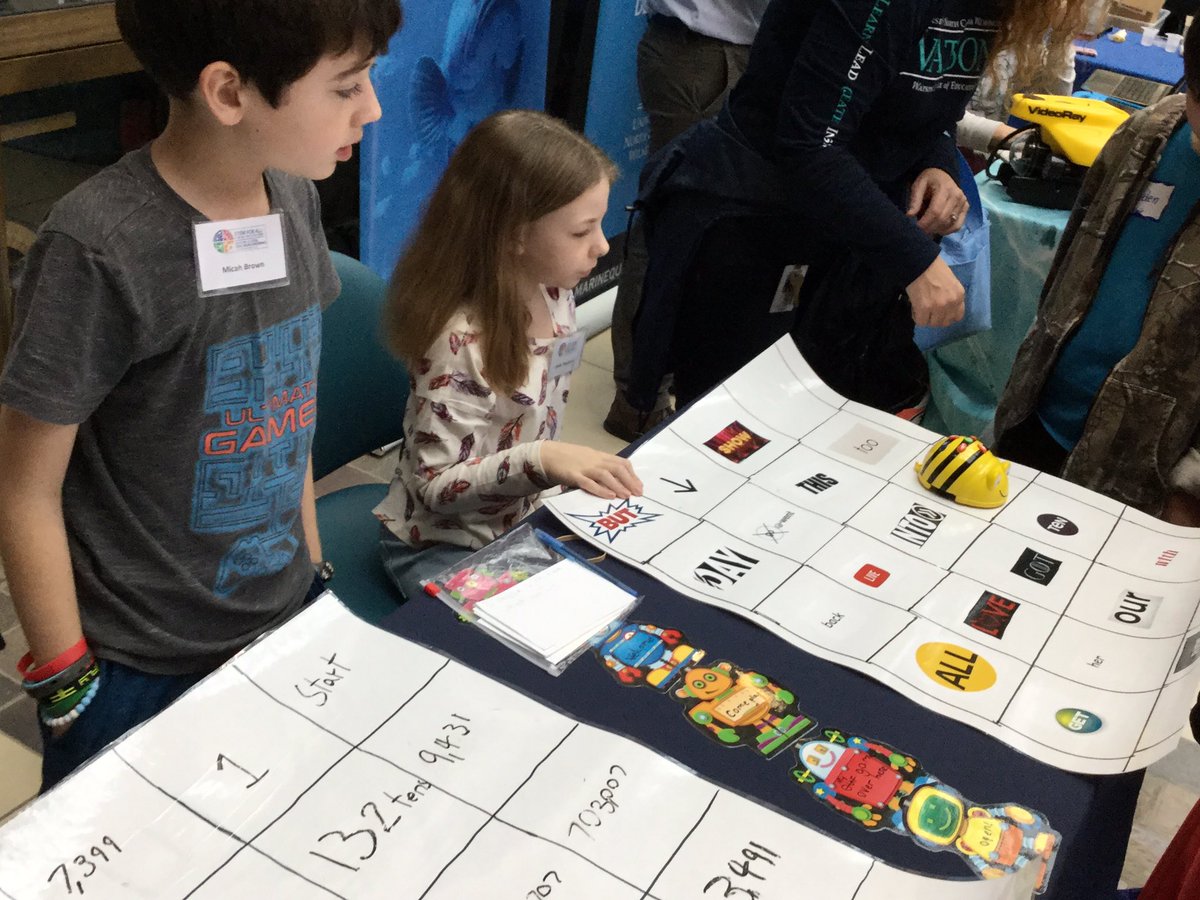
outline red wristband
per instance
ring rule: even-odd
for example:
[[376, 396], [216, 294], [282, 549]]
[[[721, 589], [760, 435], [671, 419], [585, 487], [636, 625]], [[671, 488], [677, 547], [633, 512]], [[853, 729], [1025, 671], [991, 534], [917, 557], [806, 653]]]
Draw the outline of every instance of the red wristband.
[[84, 656], [89, 651], [86, 638], [81, 637], [79, 641], [71, 647], [49, 662], [35, 668], [31, 668], [35, 662], [31, 653], [27, 653], [17, 662], [17, 669], [23, 680], [27, 682], [39, 682], [51, 677], [65, 670]]

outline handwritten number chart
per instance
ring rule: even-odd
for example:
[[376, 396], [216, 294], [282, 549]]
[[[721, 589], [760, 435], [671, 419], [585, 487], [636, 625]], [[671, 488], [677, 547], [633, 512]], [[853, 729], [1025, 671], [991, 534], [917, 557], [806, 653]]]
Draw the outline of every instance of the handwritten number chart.
[[867, 674], [936, 712], [963, 722], [1055, 767], [1095, 775], [1140, 769], [1174, 749], [1200, 681], [1200, 530], [1175, 527], [1055, 477], [1016, 465], [1010, 471], [1007, 503], [984, 511], [959, 505], [921, 488], [913, 468], [940, 435], [840, 397], [820, 381], [786, 336], [672, 422], [631, 456], [646, 496], [611, 503], [574, 490], [547, 503], [571, 531], [687, 596], [743, 616], [813, 654]]
[[328, 593], [293, 620], [243, 653], [159, 715], [120, 741], [0, 829], [0, 896], [7, 898], [316, 898], [419, 898], [510, 897], [516, 900], [638, 900], [642, 898], [789, 898], [813, 879], [813, 861], [818, 859], [824, 900], [922, 899], [1002, 900], [1029, 896], [1033, 870], [995, 881], [934, 879], [905, 872], [712, 784], [634, 741], [577, 722], [444, 656], [359, 621]]

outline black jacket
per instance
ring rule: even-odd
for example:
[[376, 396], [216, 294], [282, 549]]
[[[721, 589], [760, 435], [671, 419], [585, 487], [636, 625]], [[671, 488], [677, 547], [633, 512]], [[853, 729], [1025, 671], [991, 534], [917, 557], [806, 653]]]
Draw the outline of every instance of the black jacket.
[[[998, 21], [1001, 0], [773, 0], [765, 14], [746, 70], [717, 120], [698, 125], [662, 150], [648, 165], [641, 184], [650, 259], [636, 331], [629, 398], [636, 407], [649, 409], [662, 376], [669, 368], [669, 343], [662, 338], [673, 333], [683, 282], [704, 232], [715, 220], [732, 215], [781, 216], [795, 225], [797, 252], [793, 263], [805, 263], [816, 244], [854, 250], [869, 261], [878, 280], [901, 289], [927, 269], [938, 255], [938, 245], [904, 214], [909, 184], [921, 170], [937, 166], [957, 178], [953, 131], [986, 67]], [[730, 263], [736, 265], [736, 248], [729, 248]]]

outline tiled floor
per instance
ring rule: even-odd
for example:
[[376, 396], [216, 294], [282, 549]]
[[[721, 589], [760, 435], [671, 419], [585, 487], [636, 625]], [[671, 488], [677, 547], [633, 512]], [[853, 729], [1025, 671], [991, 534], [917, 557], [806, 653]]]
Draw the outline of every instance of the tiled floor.
[[34, 717], [34, 702], [24, 695], [19, 686], [16, 664], [26, 648], [7, 589], [7, 584], [0, 569], [0, 627], [6, 646], [0, 653], [0, 774], [0, 819], [34, 795], [40, 782], [40, 742]]
[[[1200, 793], [1200, 746], [1187, 739], [1170, 756], [1148, 769], [1125, 862], [1123, 885], [1141, 885]], [[0, 657], [0, 820], [35, 794], [39, 781], [39, 745], [30, 702], [18, 691], [14, 664], [25, 649], [3, 576], [0, 571], [0, 630], [8, 645]], [[607, 434], [600, 425], [612, 396], [612, 358], [609, 334], [603, 333], [588, 342], [582, 367], [573, 377], [571, 400], [565, 415], [562, 439], [616, 452], [625, 444]], [[85, 170], [53, 168], [7, 149], [3, 154], [10, 216], [33, 226], [40, 221], [53, 198], [68, 189]], [[318, 494], [357, 483], [388, 481], [395, 466], [395, 451], [378, 458], [365, 456], [319, 482]]]

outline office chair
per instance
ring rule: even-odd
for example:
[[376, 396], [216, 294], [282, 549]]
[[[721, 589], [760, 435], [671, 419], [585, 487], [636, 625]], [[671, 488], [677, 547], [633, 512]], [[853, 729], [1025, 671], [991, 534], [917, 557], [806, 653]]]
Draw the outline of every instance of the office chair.
[[[342, 284], [341, 293], [323, 314], [321, 361], [318, 386], [317, 428], [313, 446], [314, 479], [318, 479], [366, 453], [400, 439], [409, 387], [407, 371], [383, 346], [380, 323], [385, 297], [386, 282], [360, 262], [336, 252], [331, 254]], [[401, 597], [385, 574], [379, 554], [379, 526], [371, 510], [387, 493], [387, 484], [365, 484], [342, 489], [318, 499], [316, 505], [324, 556], [336, 566], [331, 588], [358, 616], [374, 622], [394, 609]]]

